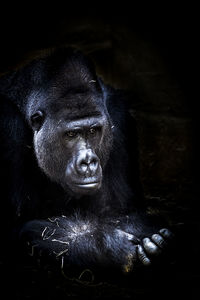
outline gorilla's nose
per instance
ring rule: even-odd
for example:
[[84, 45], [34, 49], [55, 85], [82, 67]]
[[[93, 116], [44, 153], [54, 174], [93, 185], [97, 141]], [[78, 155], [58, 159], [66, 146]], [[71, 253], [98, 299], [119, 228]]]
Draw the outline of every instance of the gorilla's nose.
[[90, 177], [95, 175], [98, 169], [99, 165], [99, 160], [95, 153], [90, 149], [84, 149], [86, 150], [81, 150], [77, 159], [77, 171], [82, 175], [87, 176], [85, 177]]

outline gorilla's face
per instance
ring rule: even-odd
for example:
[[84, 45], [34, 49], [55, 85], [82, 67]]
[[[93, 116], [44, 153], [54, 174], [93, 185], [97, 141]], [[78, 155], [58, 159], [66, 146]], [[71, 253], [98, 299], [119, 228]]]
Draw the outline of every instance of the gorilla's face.
[[103, 171], [109, 156], [112, 143], [112, 136], [111, 123], [104, 103], [102, 94], [89, 91], [81, 92], [79, 88], [78, 92], [69, 93], [62, 98], [53, 96], [48, 98], [43, 95], [46, 99], [40, 102], [43, 104], [37, 105], [31, 113], [29, 119], [34, 132], [34, 145], [35, 153], [39, 166], [49, 178], [58, 183], [67, 191], [70, 191], [79, 196], [86, 194], [90, 194], [100, 189], [102, 182]]

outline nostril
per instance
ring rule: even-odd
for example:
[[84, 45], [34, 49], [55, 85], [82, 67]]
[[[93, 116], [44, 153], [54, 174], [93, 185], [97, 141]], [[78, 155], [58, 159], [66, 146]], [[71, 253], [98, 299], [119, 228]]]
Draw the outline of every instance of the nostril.
[[94, 175], [96, 172], [98, 168], [99, 164], [97, 159], [93, 159], [90, 163], [89, 166], [89, 170], [90, 168], [91, 175]]
[[92, 168], [96, 168], [98, 165], [98, 161], [97, 160], [93, 160], [89, 163], [89, 167]]
[[85, 173], [86, 172], [88, 168], [88, 164], [87, 164], [83, 162], [80, 164], [80, 168], [83, 173]]

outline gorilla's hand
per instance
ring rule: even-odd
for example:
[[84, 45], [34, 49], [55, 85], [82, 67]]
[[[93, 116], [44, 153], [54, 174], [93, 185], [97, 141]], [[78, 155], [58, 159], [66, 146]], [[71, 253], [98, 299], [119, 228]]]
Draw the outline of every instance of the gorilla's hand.
[[128, 273], [132, 271], [136, 268], [142, 265], [147, 266], [151, 265], [156, 259], [162, 255], [167, 253], [167, 249], [171, 245], [171, 241], [174, 235], [169, 229], [162, 228], [157, 233], [153, 234], [149, 237], [146, 237], [140, 240], [133, 235], [122, 230], [117, 230], [118, 234], [118, 241], [121, 237], [121, 244], [123, 244], [122, 251], [126, 253], [125, 258], [125, 264], [122, 265], [124, 273]]
[[173, 239], [173, 234], [168, 229], [164, 228], [162, 228], [158, 233], [154, 234], [149, 238], [147, 237], [142, 240], [142, 245], [138, 245], [137, 248], [137, 253], [139, 261], [144, 265], [150, 265], [153, 258], [159, 255], [169, 246], [169, 242]]

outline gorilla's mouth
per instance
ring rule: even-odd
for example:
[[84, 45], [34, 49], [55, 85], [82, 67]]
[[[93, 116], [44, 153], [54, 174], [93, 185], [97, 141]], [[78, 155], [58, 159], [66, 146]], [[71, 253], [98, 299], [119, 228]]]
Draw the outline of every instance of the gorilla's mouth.
[[70, 186], [69, 186], [72, 191], [76, 194], [82, 195], [87, 194], [92, 194], [98, 190], [100, 189], [101, 185], [101, 180], [90, 180], [92, 181], [72, 182], [71, 182]]

